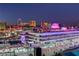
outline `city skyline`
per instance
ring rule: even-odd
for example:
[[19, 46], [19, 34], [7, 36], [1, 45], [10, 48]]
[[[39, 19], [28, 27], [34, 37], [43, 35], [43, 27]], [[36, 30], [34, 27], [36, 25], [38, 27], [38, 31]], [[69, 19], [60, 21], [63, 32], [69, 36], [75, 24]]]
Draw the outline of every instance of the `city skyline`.
[[79, 19], [78, 14], [79, 16], [79, 4], [71, 4], [63, 3], [65, 4], [53, 3], [15, 3], [17, 4], [13, 3], [5, 3], [7, 4], [0, 3], [0, 56], [79, 56]]
[[42, 4], [38, 3], [40, 4], [27, 3], [23, 4], [25, 3], [21, 4], [20, 3], [18, 4], [11, 3], [13, 4], [9, 3], [11, 4], [6, 3], [8, 4], [0, 4], [0, 20], [4, 20], [10, 23], [16, 23], [16, 22], [18, 18], [22, 18], [24, 20], [22, 21], [27, 21], [32, 20], [32, 19], [37, 21], [38, 23], [43, 20], [44, 22], [44, 20], [47, 21], [53, 22], [57, 22], [61, 24], [72, 25], [77, 25], [79, 21], [79, 16], [78, 18], [79, 12], [79, 4], [53, 4], [55, 3], [51, 4], [53, 3], [49, 4], [48, 3], [46, 4]]

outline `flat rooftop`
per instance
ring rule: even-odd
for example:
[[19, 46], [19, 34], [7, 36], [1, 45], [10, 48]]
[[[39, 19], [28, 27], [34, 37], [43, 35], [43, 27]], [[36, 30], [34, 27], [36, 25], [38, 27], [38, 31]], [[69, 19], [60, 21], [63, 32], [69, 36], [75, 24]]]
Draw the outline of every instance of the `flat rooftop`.
[[58, 31], [56, 32], [45, 32], [41, 33], [29, 32], [29, 34], [38, 36], [41, 35], [41, 36], [48, 35], [57, 35], [60, 34], [58, 35], [65, 34], [73, 34], [71, 33], [75, 34], [73, 33], [79, 33], [79, 31]]

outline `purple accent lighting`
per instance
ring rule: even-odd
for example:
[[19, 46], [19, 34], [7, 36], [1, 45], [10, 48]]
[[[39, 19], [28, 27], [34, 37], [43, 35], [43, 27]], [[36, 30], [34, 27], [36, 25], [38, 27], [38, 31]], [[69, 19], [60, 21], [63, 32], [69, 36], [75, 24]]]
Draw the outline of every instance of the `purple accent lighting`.
[[52, 29], [59, 29], [60, 27], [58, 23], [53, 23], [51, 26]]
[[20, 41], [24, 44], [26, 44], [26, 40], [24, 35], [21, 35]]

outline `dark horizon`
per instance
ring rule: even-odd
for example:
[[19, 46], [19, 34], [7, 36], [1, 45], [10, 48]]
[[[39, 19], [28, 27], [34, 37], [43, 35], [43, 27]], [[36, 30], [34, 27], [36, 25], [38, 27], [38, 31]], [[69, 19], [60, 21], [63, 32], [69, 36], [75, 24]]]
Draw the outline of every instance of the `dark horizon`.
[[78, 25], [79, 23], [79, 4], [75, 4], [69, 3], [70, 4], [66, 3], [15, 3], [17, 4], [13, 3], [5, 3], [7, 4], [3, 3], [5, 4], [1, 3], [3, 4], [0, 3], [0, 20], [4, 20], [10, 23], [16, 23], [16, 22], [18, 18], [22, 18], [24, 22], [25, 21], [28, 21], [33, 19], [37, 21], [38, 23], [43, 20], [51, 22], [57, 22], [61, 24], [72, 25]]

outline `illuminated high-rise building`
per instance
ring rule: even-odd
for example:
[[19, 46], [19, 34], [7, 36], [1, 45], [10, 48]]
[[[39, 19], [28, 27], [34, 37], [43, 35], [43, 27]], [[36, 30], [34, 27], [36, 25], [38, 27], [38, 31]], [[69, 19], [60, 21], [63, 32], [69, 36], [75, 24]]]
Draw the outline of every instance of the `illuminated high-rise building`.
[[41, 23], [41, 27], [43, 30], [41, 31], [49, 31], [50, 23], [46, 21], [42, 21]]
[[45, 28], [49, 27], [49, 23], [45, 21], [46, 22], [41, 22], [41, 27], [44, 28]]
[[0, 22], [0, 30], [6, 29], [7, 24], [5, 23], [7, 22]]
[[32, 27], [36, 27], [36, 21], [35, 20], [31, 20], [29, 23], [30, 26]]

